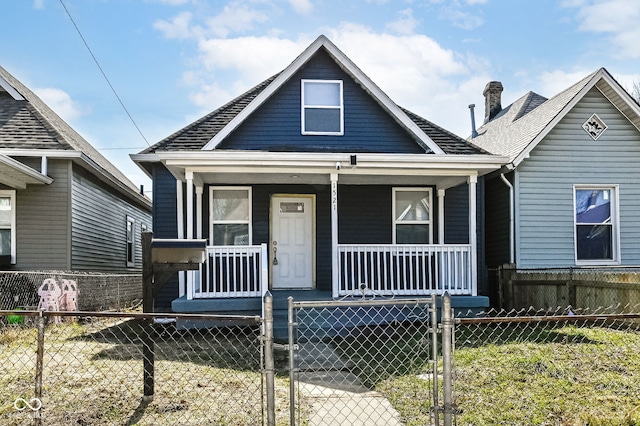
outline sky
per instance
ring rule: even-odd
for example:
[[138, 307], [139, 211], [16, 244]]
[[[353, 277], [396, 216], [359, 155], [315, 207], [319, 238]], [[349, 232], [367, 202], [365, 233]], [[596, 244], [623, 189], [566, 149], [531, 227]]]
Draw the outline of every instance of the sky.
[[476, 122], [481, 125], [484, 115], [483, 87], [492, 79], [503, 82], [502, 106], [506, 106], [530, 90], [549, 98], [603, 66], [630, 92], [640, 79], [640, 0], [162, 0], [15, 0], [3, 3], [0, 18], [0, 65], [26, 85], [136, 184], [151, 196], [151, 180], [129, 158], [220, 106], [289, 65], [317, 37], [323, 33], [396, 103], [465, 138], [471, 133], [469, 104], [476, 104]]

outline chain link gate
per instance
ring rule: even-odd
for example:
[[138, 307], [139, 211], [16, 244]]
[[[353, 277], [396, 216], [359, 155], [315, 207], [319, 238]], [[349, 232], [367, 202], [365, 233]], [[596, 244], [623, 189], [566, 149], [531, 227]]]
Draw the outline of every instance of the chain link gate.
[[[438, 380], [438, 335], [436, 297], [405, 299], [347, 299], [325, 302], [296, 302], [289, 297], [289, 330], [290, 424], [329, 425], [343, 424], [356, 425], [397, 425], [414, 423], [420, 419], [428, 419], [429, 424], [439, 424], [440, 412], [438, 395], [442, 385]], [[394, 384], [407, 378], [418, 378], [414, 398], [420, 400], [420, 408], [413, 413], [399, 412], [395, 407], [402, 406], [402, 401], [394, 401]]]

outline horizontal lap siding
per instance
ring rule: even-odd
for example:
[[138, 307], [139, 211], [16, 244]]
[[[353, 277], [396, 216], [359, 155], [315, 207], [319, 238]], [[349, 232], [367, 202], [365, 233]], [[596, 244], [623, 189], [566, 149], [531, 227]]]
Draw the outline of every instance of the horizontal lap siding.
[[[519, 168], [517, 183], [518, 193], [518, 242], [519, 256], [518, 263], [520, 267], [563, 267], [575, 265], [574, 254], [574, 227], [573, 184], [588, 184], [619, 185], [621, 252], [622, 263], [628, 265], [640, 265], [640, 217], [637, 213], [640, 209], [640, 133], [595, 87], [571, 110], [532, 152], [530, 158], [525, 160]], [[596, 142], [580, 127], [594, 112], [607, 124], [608, 128]]]
[[48, 160], [48, 175], [55, 180], [49, 185], [28, 185], [25, 190], [17, 190], [16, 195], [16, 226], [17, 248], [15, 269], [26, 270], [43, 270], [47, 269], [66, 270], [70, 268], [69, 259], [69, 217], [70, 205], [69, 190], [70, 186], [69, 179], [71, 164], [68, 160]]
[[[219, 148], [229, 149], [280, 151], [365, 152], [410, 153], [424, 153], [424, 149], [420, 148], [404, 129], [393, 120], [366, 92], [325, 53], [321, 52], [302, 68], [276, 93], [222, 143]], [[343, 80], [344, 112], [344, 136], [301, 135], [301, 79]]]
[[[72, 188], [72, 236], [71, 240], [72, 250], [71, 269], [79, 271], [88, 271], [129, 273], [140, 272], [142, 268], [142, 257], [141, 240], [142, 224], [151, 231], [151, 214], [132, 205], [107, 188], [90, 175], [83, 169], [75, 166], [73, 175]], [[135, 252], [135, 267], [127, 267], [126, 256], [126, 241], [127, 217], [134, 218]]]
[[[488, 267], [493, 268], [509, 262], [510, 258], [510, 235], [509, 231], [510, 223], [509, 187], [504, 183], [500, 177], [496, 177], [486, 181], [485, 231], [486, 249], [486, 262]], [[512, 179], [511, 173], [508, 178]]]

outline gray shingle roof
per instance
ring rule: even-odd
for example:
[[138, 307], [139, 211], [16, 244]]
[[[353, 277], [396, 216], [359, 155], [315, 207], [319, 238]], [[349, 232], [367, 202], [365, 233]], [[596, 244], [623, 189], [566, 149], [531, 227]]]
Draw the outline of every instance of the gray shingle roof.
[[[11, 149], [40, 149], [73, 150], [82, 152], [89, 163], [119, 184], [138, 197], [139, 189], [122, 172], [111, 163], [29, 89], [2, 67], [0, 67], [0, 77], [7, 81], [25, 100], [16, 100], [5, 91], [0, 90], [0, 148]], [[147, 203], [151, 202], [146, 198]]]
[[[139, 154], [145, 154], [163, 151], [181, 151], [200, 150], [223, 128], [269, 85], [279, 74], [277, 74], [262, 82], [231, 101], [141, 152]], [[447, 154], [473, 154], [486, 153], [464, 139], [405, 109], [401, 110]]]
[[533, 92], [529, 92], [504, 109], [490, 121], [479, 128], [477, 137], [467, 139], [474, 144], [492, 154], [506, 156], [512, 161], [530, 145], [536, 138], [591, 80], [598, 71], [596, 71], [553, 97], [548, 99]]

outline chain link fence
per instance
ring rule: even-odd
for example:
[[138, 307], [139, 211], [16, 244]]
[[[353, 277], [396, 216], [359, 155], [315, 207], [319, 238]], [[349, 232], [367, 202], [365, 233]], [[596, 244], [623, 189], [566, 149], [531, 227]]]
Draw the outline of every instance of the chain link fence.
[[596, 309], [579, 309], [491, 311], [478, 316], [457, 318], [455, 326], [453, 369], [453, 406], [454, 424], [465, 425], [597, 425], [640, 425], [640, 305], [627, 305], [622, 309], [618, 306]]
[[[42, 299], [42, 291], [49, 291], [48, 283], [58, 286], [59, 298], [63, 295], [62, 283], [73, 283], [76, 301], [75, 309], [88, 311], [121, 310], [128, 309], [140, 303], [142, 296], [142, 274], [111, 274], [88, 272], [40, 271], [0, 271], [0, 310], [23, 309], [37, 309]], [[62, 301], [56, 300], [51, 310], [62, 310]]]
[[[289, 324], [290, 378], [292, 406], [290, 425], [373, 425], [432, 424], [437, 417], [438, 382], [434, 382], [434, 358], [437, 354], [435, 319], [435, 298], [426, 299], [380, 300], [348, 300], [324, 302], [290, 302]], [[397, 394], [396, 388], [411, 381], [411, 395]], [[406, 410], [408, 399], [416, 403], [411, 410]]]
[[[196, 321], [217, 321], [217, 328], [181, 329], [180, 321], [193, 320], [194, 316], [161, 314], [76, 312], [70, 313], [0, 311], [0, 425], [258, 425], [263, 424], [263, 387], [261, 319], [252, 317], [197, 316]], [[152, 395], [145, 396], [149, 376], [145, 374], [145, 341], [153, 341]], [[275, 383], [276, 401], [280, 407], [286, 407], [286, 384], [279, 379]], [[276, 415], [280, 425], [285, 423], [280, 419], [288, 413], [286, 408]], [[224, 321], [234, 321], [234, 327], [224, 327]]]

